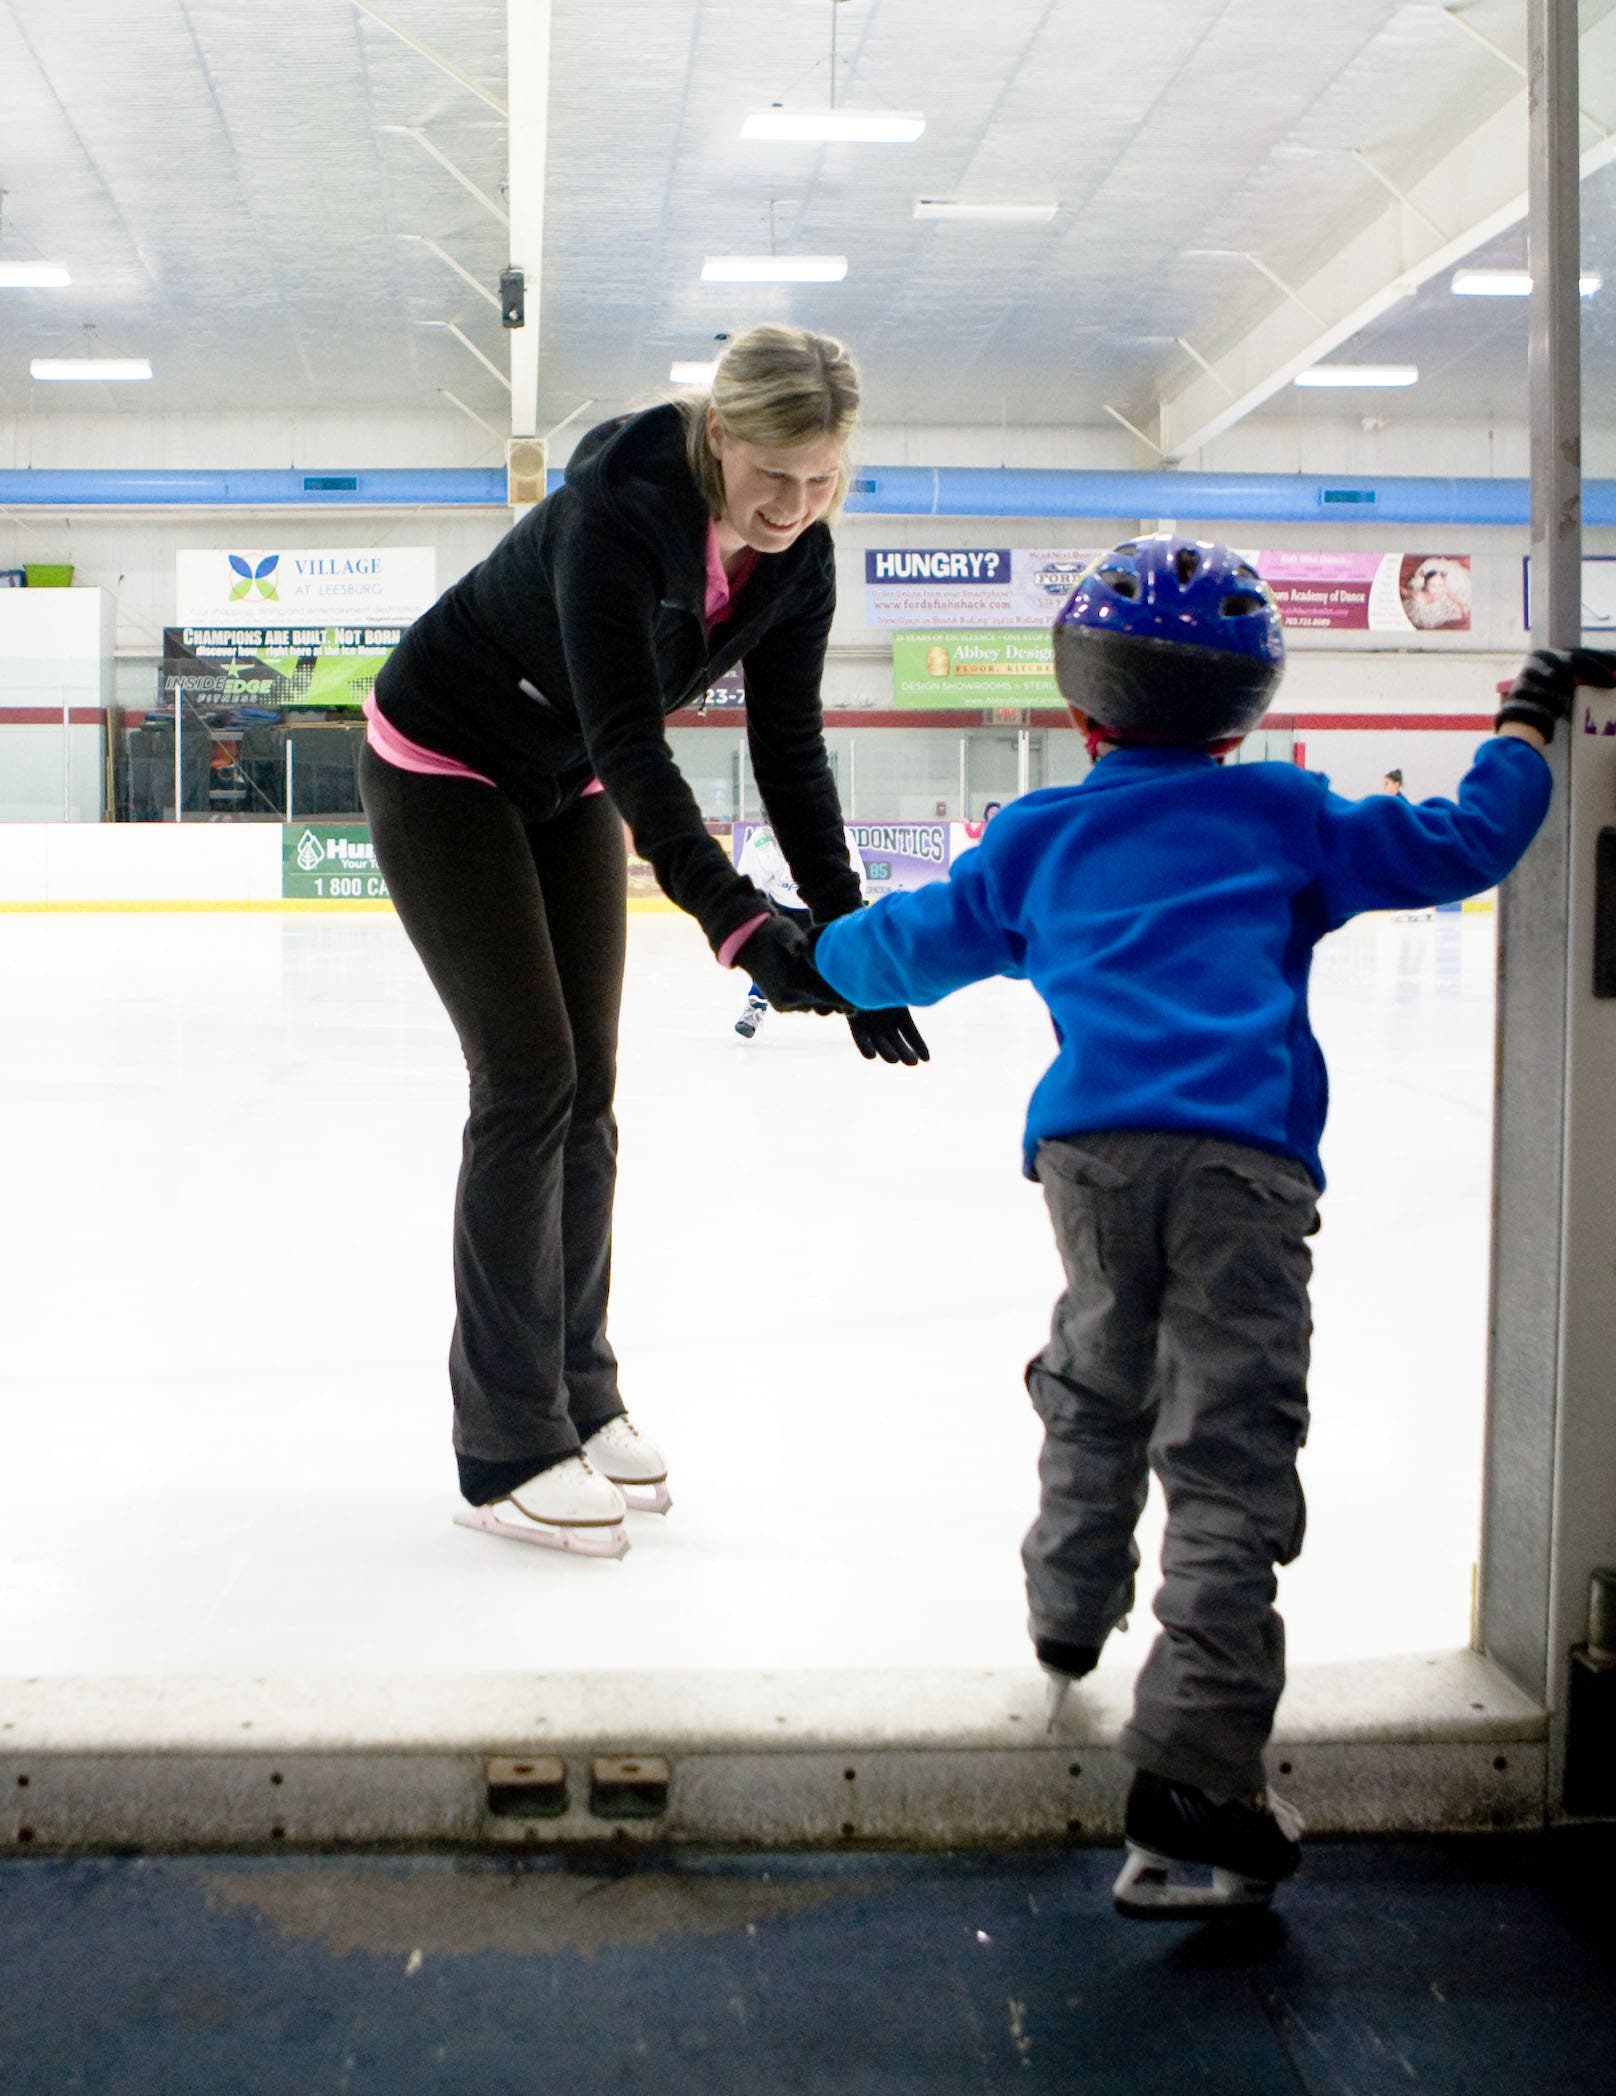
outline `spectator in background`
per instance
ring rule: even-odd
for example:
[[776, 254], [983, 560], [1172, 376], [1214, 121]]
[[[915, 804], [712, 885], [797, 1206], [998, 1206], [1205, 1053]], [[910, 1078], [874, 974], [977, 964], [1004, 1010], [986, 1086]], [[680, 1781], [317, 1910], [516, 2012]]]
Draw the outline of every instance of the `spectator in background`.
[[1396, 798], [1405, 798], [1403, 772], [1398, 768], [1392, 768], [1383, 775], [1382, 791]]

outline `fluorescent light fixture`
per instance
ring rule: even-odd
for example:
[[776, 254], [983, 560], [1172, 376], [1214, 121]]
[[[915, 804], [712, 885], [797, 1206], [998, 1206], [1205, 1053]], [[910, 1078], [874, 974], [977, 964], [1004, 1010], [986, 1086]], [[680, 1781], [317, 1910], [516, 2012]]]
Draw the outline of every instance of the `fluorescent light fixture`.
[[149, 360], [142, 358], [83, 358], [36, 358], [30, 361], [30, 375], [37, 381], [117, 382], [150, 380], [154, 374]]
[[1319, 364], [1297, 374], [1293, 382], [1296, 386], [1317, 388], [1400, 387], [1413, 385], [1419, 378], [1418, 366], [1409, 365], [1379, 365]]
[[[1459, 269], [1450, 280], [1450, 291], [1459, 296], [1528, 297], [1532, 289], [1532, 276], [1525, 270]], [[1582, 296], [1588, 296], [1602, 288], [1602, 276], [1597, 272], [1584, 272], [1579, 279], [1579, 289]]]
[[745, 139], [781, 142], [854, 143], [909, 143], [919, 138], [926, 127], [923, 113], [911, 111], [861, 110], [842, 108], [789, 111], [780, 107], [751, 113], [743, 121], [741, 136]]
[[62, 288], [71, 285], [71, 276], [66, 267], [58, 263], [13, 260], [0, 262], [0, 289], [49, 288]]
[[1012, 223], [1043, 223], [1053, 218], [1058, 208], [1055, 200], [1018, 202], [977, 202], [968, 200], [919, 198], [915, 200], [913, 214], [915, 219]]
[[717, 361], [682, 361], [676, 360], [670, 366], [669, 381], [675, 385], [701, 387], [710, 385], [716, 372]]
[[848, 264], [845, 256], [819, 255], [731, 255], [705, 257], [701, 273], [701, 281], [732, 283], [808, 282], [836, 282], [846, 278]]

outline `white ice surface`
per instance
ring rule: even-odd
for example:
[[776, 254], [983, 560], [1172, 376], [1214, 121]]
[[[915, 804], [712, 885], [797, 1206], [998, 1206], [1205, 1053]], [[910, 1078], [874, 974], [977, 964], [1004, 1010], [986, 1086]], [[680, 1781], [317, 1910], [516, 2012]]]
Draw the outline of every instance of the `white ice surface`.
[[[732, 1033], [741, 991], [682, 916], [632, 918], [620, 1096], [622, 1155], [612, 1327], [631, 1411], [671, 1457], [672, 1516], [634, 1518], [624, 1563], [574, 1562], [455, 1528], [444, 1358], [451, 1316], [447, 1235], [465, 1085], [455, 1040], [391, 916], [0, 916], [3, 1350], [0, 1371], [0, 1675], [1026, 1665], [1017, 1544], [1034, 1508], [1037, 1434], [1020, 1371], [1045, 1334], [1060, 1276], [1039, 1194], [1018, 1172], [1023, 1103], [1050, 1050], [1047, 1018], [1023, 985], [985, 984], [924, 1015], [935, 1061], [919, 1072], [862, 1063], [839, 1021], [771, 1017], [751, 1044]], [[1319, 1661], [1464, 1644], [1479, 1498], [1490, 1116], [1493, 919], [1449, 915], [1419, 923], [1367, 919], [1320, 949], [1313, 1003], [1335, 1090], [1317, 1271], [1308, 1546], [1281, 1584], [1292, 1657]], [[1144, 1605], [1106, 1662], [1136, 1663], [1152, 1628]], [[1148, 1598], [1158, 1531], [1154, 1503], [1142, 1532]]]

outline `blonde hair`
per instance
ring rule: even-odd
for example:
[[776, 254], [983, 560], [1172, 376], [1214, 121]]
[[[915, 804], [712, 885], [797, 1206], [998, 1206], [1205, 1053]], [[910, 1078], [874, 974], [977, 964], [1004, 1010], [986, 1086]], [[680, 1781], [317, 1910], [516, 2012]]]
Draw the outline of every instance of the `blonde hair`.
[[[720, 462], [710, 448], [706, 426], [711, 408], [725, 432], [738, 441], [768, 448], [787, 448], [829, 436], [845, 443], [856, 424], [860, 402], [858, 371], [849, 352], [839, 340], [787, 325], [770, 323], [757, 326], [730, 342], [718, 362], [710, 392], [680, 395], [675, 402], [684, 420], [689, 466], [713, 518], [722, 516], [725, 498]], [[848, 492], [851, 468], [844, 455], [826, 519], [835, 519]]]

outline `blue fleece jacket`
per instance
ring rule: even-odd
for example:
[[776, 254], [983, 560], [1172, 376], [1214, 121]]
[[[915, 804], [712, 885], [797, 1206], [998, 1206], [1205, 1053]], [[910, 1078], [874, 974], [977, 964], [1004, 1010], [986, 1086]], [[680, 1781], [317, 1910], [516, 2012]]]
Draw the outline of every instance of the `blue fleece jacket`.
[[1322, 776], [1274, 762], [1227, 767], [1190, 750], [1130, 748], [1108, 752], [1081, 784], [1031, 793], [1004, 809], [946, 879], [830, 923], [819, 935], [815, 962], [836, 990], [862, 1008], [929, 1004], [970, 982], [997, 974], [1028, 979], [1052, 1012], [1060, 1046], [1030, 1101], [1024, 1148], [1029, 1175], [1039, 1141], [1106, 1129], [1186, 1130], [1291, 1155], [1323, 1186], [1318, 1146], [1327, 1107], [1326, 1072], [1306, 1009], [1311, 952], [1319, 939], [1360, 911], [1457, 901], [1502, 879], [1529, 845], [1550, 803], [1551, 770], [1527, 742], [1501, 736], [1484, 743], [1454, 800], [1343, 799]]

